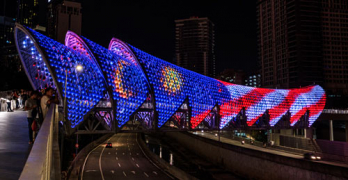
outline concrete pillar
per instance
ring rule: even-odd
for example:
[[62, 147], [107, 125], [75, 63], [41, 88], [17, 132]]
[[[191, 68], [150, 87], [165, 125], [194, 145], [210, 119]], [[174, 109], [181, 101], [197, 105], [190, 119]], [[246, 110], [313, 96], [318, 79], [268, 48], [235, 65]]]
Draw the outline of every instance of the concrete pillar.
[[333, 127], [333, 120], [330, 120], [330, 130], [329, 128], [330, 136], [330, 141], [334, 141]]
[[173, 165], [173, 153], [170, 153], [170, 165]]
[[348, 141], [348, 120], [345, 124], [346, 140], [347, 143]]
[[308, 129], [304, 128], [304, 138], [307, 138], [307, 131], [306, 130]]

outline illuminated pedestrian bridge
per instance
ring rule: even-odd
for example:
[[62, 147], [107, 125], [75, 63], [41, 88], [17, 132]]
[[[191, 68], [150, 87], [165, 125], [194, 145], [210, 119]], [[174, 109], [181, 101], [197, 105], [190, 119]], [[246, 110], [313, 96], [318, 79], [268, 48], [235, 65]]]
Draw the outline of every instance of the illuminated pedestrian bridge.
[[[92, 114], [103, 124], [106, 129], [123, 128], [130, 121], [140, 122], [141, 126], [150, 129], [172, 127], [181, 129], [210, 128], [237, 128], [242, 126], [249, 127], [270, 127], [297, 126], [308, 127], [312, 125], [321, 113], [325, 105], [326, 98], [325, 91], [318, 85], [294, 89], [273, 89], [257, 88], [227, 83], [190, 71], [167, 62], [143, 51], [116, 38], [112, 38], [108, 49], [82, 36], [77, 35], [70, 31], [66, 33], [65, 45], [60, 43], [29, 28], [17, 24], [15, 28], [16, 45], [23, 65], [27, 75], [34, 89], [43, 89], [49, 87], [56, 88], [62, 101], [66, 98], [65, 114], [68, 121], [73, 128], [85, 121]], [[84, 68], [81, 72], [75, 68], [79, 65]]]

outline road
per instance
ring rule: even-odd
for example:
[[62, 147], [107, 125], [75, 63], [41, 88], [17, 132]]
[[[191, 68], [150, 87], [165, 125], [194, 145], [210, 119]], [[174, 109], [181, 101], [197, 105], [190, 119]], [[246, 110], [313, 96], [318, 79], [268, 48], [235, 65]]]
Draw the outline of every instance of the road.
[[[252, 149], [259, 151], [270, 153], [274, 154], [288, 157], [293, 158], [300, 159], [304, 159], [303, 156], [298, 154], [271, 148], [267, 148], [259, 147], [254, 145], [246, 144], [242, 145], [240, 141], [239, 141], [224, 137], [220, 136], [220, 141], [218, 136], [215, 136], [215, 133], [203, 132], [197, 132], [199, 131], [195, 132], [196, 133], [190, 132], [192, 133], [198, 136], [199, 136], [217, 141], [224, 143], [247, 148]], [[320, 160], [322, 161], [314, 161], [312, 162], [319, 163], [333, 165], [335, 166], [348, 167], [348, 165], [342, 162], [326, 161]]]
[[111, 137], [108, 142], [110, 142], [113, 144], [113, 148], [105, 148], [105, 144], [101, 144], [89, 153], [85, 160], [85, 163], [82, 169], [81, 179], [87, 180], [106, 179], [157, 179], [161, 180], [168, 179], [174, 179], [169, 175], [168, 175], [162, 171], [147, 158], [138, 144], [136, 139], [137, 133], [120, 133]]

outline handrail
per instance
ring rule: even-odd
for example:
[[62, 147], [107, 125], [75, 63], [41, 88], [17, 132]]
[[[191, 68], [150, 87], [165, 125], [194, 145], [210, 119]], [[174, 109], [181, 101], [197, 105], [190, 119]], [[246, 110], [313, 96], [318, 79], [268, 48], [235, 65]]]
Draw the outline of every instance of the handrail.
[[334, 109], [325, 109], [321, 112], [323, 113], [332, 114], [348, 114], [348, 110]]
[[34, 143], [28, 158], [19, 179], [22, 180], [37, 180], [60, 179], [61, 172], [60, 167], [60, 157], [58, 141], [58, 108], [56, 104], [52, 104], [49, 109]]

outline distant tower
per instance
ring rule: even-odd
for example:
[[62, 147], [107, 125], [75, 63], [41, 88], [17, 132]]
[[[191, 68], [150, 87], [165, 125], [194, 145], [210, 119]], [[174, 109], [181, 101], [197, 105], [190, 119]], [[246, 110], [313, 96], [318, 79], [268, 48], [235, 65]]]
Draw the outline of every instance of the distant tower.
[[321, 13], [320, 15], [321, 2], [317, 0], [258, 0], [257, 7], [258, 46], [259, 61], [261, 69], [262, 86], [270, 88], [296, 88], [302, 86], [312, 85], [313, 83], [322, 84], [323, 80], [322, 63], [322, 45], [321, 22]]
[[32, 28], [39, 24], [39, 17], [38, 19], [39, 13], [39, 0], [18, 0], [17, 3], [18, 7], [17, 11], [17, 22], [21, 24], [26, 25]]
[[215, 54], [214, 50], [215, 48], [214, 25], [208, 18], [191, 17], [188, 19], [175, 20], [176, 26], [176, 55], [177, 65], [204, 75], [215, 77]]
[[51, 0], [48, 6], [49, 7], [48, 18], [47, 32], [50, 37], [57, 40], [59, 42], [64, 43], [66, 31], [70, 30], [74, 32], [79, 35], [81, 34], [82, 17], [81, 8], [81, 3], [72, 1], [64, 0]]

